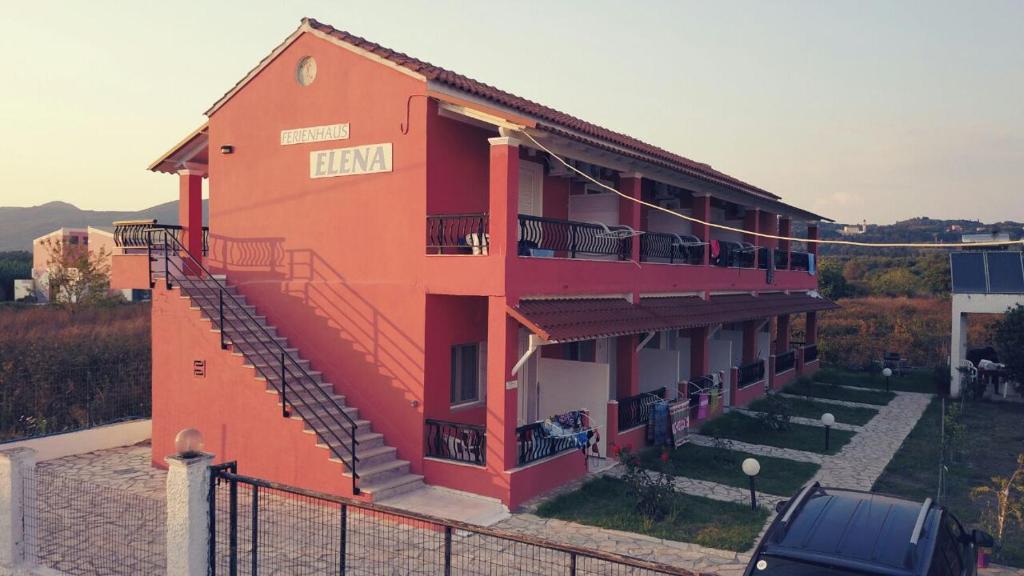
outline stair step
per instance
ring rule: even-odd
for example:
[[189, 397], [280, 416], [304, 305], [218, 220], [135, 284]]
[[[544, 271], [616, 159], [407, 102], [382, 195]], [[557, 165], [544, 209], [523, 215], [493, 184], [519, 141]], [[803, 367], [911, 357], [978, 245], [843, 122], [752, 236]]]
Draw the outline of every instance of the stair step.
[[[273, 383], [280, 382], [280, 367], [276, 365], [261, 364], [257, 365], [249, 363], [246, 365], [257, 369], [257, 379], [267, 380], [259, 370], [264, 369], [269, 376], [269, 381]], [[307, 370], [302, 373], [296, 373], [292, 365], [287, 372], [288, 378], [293, 379], [303, 378], [308, 375], [314, 383], [318, 384], [323, 382], [323, 376], [321, 372], [312, 370]], [[291, 385], [288, 390], [291, 390]]]
[[[396, 459], [383, 463], [376, 464], [372, 466], [361, 466], [357, 464], [357, 470], [361, 482], [369, 485], [378, 484], [402, 476], [409, 474], [409, 461]], [[351, 476], [350, 472], [346, 471], [343, 475]]]
[[[384, 443], [384, 435], [380, 433], [369, 431], [369, 426], [357, 428], [356, 438], [357, 444], [357, 450], [366, 450], [383, 446], [387, 446]], [[318, 436], [316, 446], [323, 448], [330, 448]], [[311, 435], [317, 434], [312, 430], [307, 428], [304, 432]], [[351, 442], [345, 442], [346, 448]]]
[[410, 492], [424, 487], [423, 476], [414, 474], [405, 474], [405, 475], [378, 482], [366, 482], [361, 479], [359, 484], [362, 492], [369, 494], [374, 501], [378, 501]]
[[[371, 470], [383, 465], [397, 460], [397, 451], [394, 447], [386, 446], [378, 446], [365, 448], [361, 445], [357, 445], [356, 455], [358, 459], [357, 468], [361, 477], [363, 468]], [[328, 458], [333, 462], [344, 463], [344, 459], [333, 455]], [[328, 444], [317, 444], [317, 446], [327, 449]], [[339, 451], [347, 456], [348, 453], [344, 448]]]

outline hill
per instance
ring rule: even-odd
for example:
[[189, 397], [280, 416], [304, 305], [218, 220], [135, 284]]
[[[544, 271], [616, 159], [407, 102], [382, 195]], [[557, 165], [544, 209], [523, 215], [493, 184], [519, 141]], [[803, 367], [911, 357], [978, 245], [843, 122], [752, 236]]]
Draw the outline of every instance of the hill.
[[[67, 202], [54, 201], [42, 205], [30, 207], [0, 207], [0, 251], [31, 250], [33, 239], [62, 227], [74, 227], [83, 228], [89, 226], [109, 228], [113, 221], [156, 218], [160, 223], [173, 224], [178, 223], [178, 201], [173, 201], [137, 211], [103, 211], [83, 210]], [[204, 200], [204, 214], [208, 214], [208, 211]]]
[[[876, 243], [917, 243], [960, 242], [962, 233], [992, 232], [1007, 232], [1012, 240], [1020, 239], [1024, 233], [1024, 223], [1009, 221], [987, 224], [978, 221], [966, 220], [946, 220], [918, 217], [886, 225], [868, 224], [863, 234], [843, 235], [841, 231], [845, 225], [840, 223], [822, 223], [820, 229], [820, 238], [825, 239], [837, 239]], [[823, 245], [819, 251], [822, 255], [841, 256], [866, 255], [877, 256], [913, 256], [916, 251], [897, 248], [887, 248], [883, 249], [848, 246]], [[795, 236], [803, 236], [806, 232], [800, 227]]]

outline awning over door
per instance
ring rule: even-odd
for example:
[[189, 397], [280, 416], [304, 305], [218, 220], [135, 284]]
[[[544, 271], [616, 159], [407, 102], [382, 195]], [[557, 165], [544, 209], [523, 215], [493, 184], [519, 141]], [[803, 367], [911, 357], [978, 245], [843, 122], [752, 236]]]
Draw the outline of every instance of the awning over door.
[[684, 329], [766, 318], [781, 315], [833, 309], [840, 307], [829, 299], [806, 293], [784, 294], [774, 293], [757, 296], [745, 294], [712, 296], [708, 301], [697, 297], [660, 297], [642, 298], [636, 305], [622, 298], [606, 298], [527, 300], [508, 310], [509, 314], [541, 338], [551, 342], [564, 342], [677, 329]]

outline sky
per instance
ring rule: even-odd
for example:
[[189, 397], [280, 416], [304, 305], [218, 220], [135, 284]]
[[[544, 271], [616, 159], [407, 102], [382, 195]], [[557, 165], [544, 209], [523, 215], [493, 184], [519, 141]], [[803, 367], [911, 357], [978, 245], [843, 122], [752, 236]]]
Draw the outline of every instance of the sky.
[[135, 210], [177, 198], [175, 177], [145, 172], [147, 165], [204, 121], [204, 111], [309, 16], [368, 39], [697, 160], [783, 196], [785, 201], [843, 222], [886, 223], [917, 216], [995, 221], [1024, 218], [1024, 1], [700, 1], [465, 1], [237, 1], [179, 0], [174, 3], [42, 0], [5, 3], [0, 23], [0, 206], [29, 206], [60, 199], [86, 209]]

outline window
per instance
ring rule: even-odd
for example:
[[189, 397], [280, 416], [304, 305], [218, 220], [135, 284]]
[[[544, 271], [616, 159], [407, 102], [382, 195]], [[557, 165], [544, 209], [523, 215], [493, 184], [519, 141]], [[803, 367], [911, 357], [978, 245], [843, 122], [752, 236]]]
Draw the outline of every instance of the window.
[[485, 345], [475, 343], [451, 346], [451, 370], [450, 403], [454, 405], [476, 402], [481, 399], [481, 384], [486, 381]]
[[69, 244], [72, 245], [77, 245], [79, 242], [79, 237], [77, 236], [69, 236]]
[[596, 357], [596, 340], [588, 340], [586, 341], [571, 342], [565, 344], [565, 359], [575, 361], [594, 362]]

